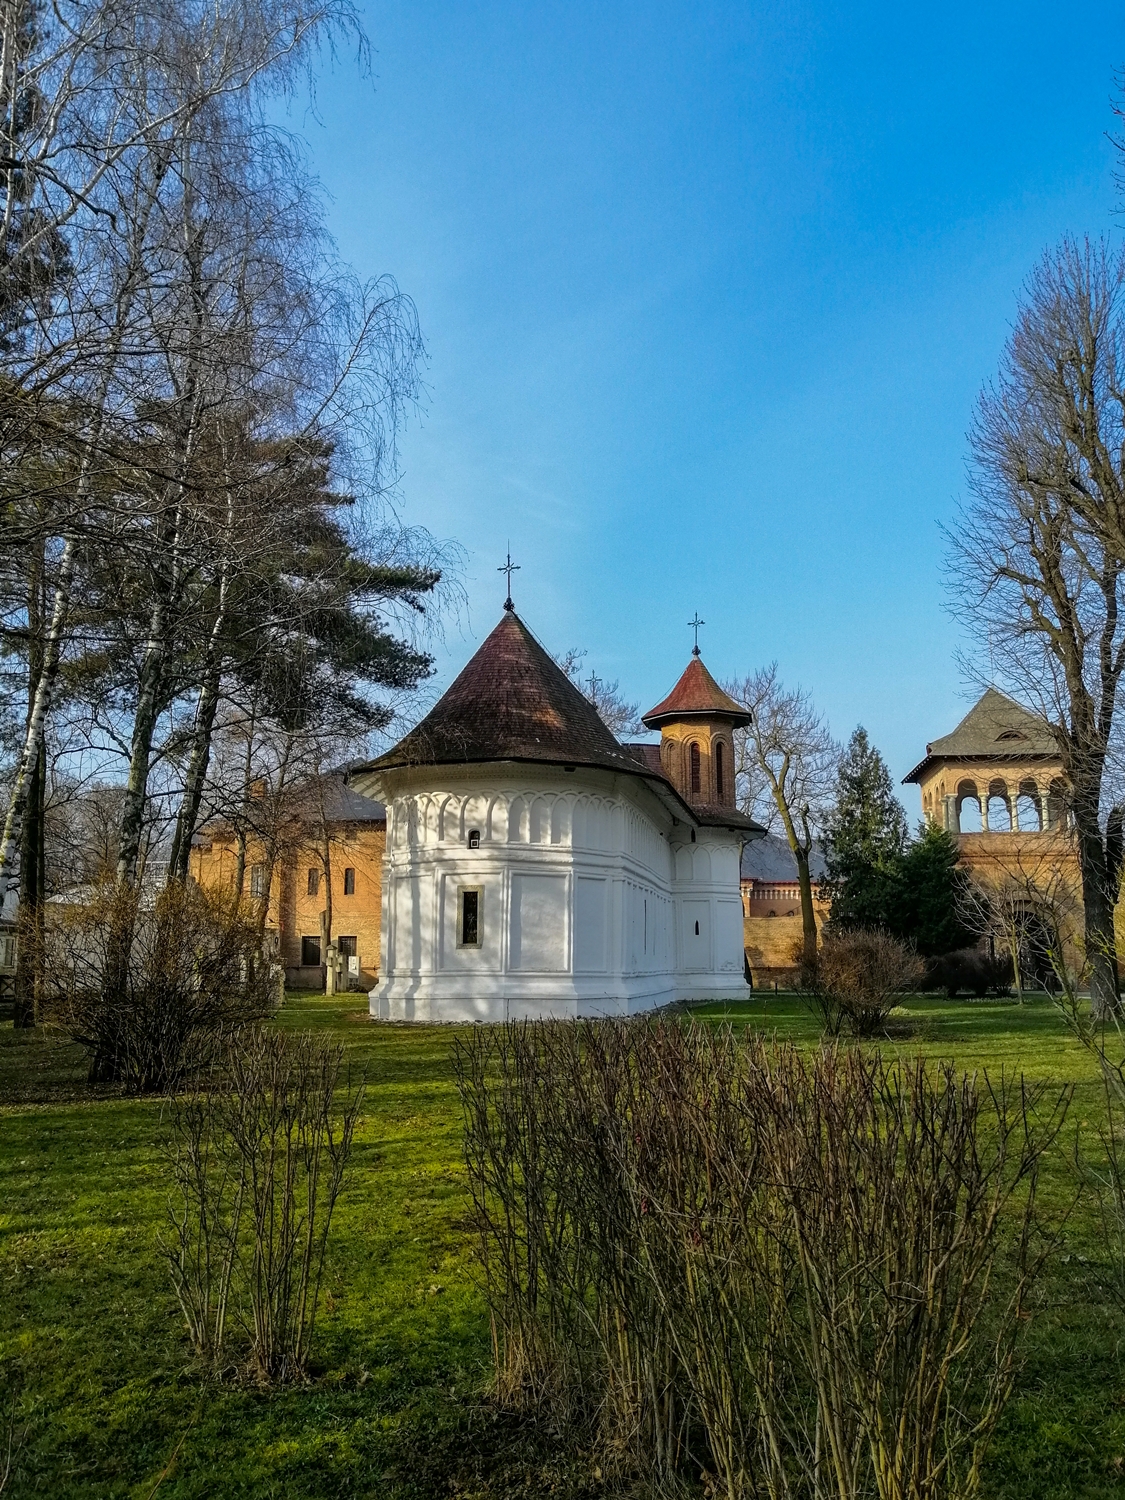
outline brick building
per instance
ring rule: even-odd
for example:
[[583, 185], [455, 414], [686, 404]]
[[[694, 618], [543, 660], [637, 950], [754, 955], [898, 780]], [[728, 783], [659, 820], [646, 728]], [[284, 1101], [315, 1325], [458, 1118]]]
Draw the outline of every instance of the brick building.
[[210, 821], [195, 838], [191, 863], [192, 876], [204, 886], [235, 885], [241, 865], [243, 895], [266, 903], [265, 927], [277, 934], [288, 987], [325, 989], [329, 960], [335, 960], [338, 976], [332, 987], [367, 992], [378, 978], [383, 857], [386, 839], [386, 812], [382, 804], [348, 787], [344, 772], [332, 772], [307, 783], [287, 801], [285, 811], [268, 838], [261, 833], [247, 835], [242, 850], [238, 831], [220, 818]]
[[[796, 862], [785, 838], [772, 833], [744, 846], [741, 864], [741, 884], [746, 958], [755, 987], [791, 984], [795, 974], [794, 953], [803, 939], [800, 894]], [[810, 852], [810, 868], [816, 924], [819, 932], [829, 914], [829, 903], [820, 897], [825, 862], [818, 848]]]

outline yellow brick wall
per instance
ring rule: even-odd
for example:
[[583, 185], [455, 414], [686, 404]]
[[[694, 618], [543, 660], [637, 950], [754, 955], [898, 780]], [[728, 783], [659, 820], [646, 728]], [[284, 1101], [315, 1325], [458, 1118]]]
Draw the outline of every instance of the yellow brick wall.
[[[379, 964], [381, 908], [381, 874], [386, 832], [384, 823], [343, 823], [330, 826], [328, 844], [332, 905], [331, 937], [334, 942], [342, 936], [354, 936], [360, 965], [360, 980], [351, 982], [355, 988], [370, 989], [376, 981]], [[301, 968], [301, 937], [319, 937], [328, 888], [319, 844], [290, 844], [275, 866], [270, 887], [266, 926], [279, 934], [282, 961], [290, 983], [320, 986], [320, 971]], [[237, 869], [237, 845], [232, 833], [220, 833], [192, 849], [191, 875], [205, 888], [232, 887]], [[249, 898], [252, 868], [266, 858], [260, 846], [252, 842], [247, 846], [243, 892]], [[320, 873], [317, 894], [308, 894], [308, 871], [314, 868]], [[345, 870], [355, 869], [354, 894], [345, 895]]]

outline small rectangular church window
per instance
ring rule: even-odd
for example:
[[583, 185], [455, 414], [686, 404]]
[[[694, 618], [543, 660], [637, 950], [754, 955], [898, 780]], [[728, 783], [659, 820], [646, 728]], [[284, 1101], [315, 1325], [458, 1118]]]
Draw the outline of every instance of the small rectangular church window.
[[316, 896], [319, 891], [320, 871], [315, 868], [309, 868], [307, 878], [307, 894], [311, 896]]
[[480, 921], [481, 893], [479, 888], [462, 888], [460, 895], [459, 928], [459, 944], [463, 947], [480, 947]]
[[259, 864], [252, 866], [250, 874], [250, 895], [254, 898], [261, 898], [266, 895], [265, 869], [264, 865]]
[[303, 936], [301, 940], [301, 963], [303, 967], [319, 967], [321, 962], [321, 948], [319, 936]]
[[689, 754], [690, 768], [690, 786], [692, 794], [698, 794], [701, 790], [701, 758], [699, 745], [694, 742], [690, 746]]
[[344, 869], [344, 894], [347, 896], [354, 895], [355, 889], [355, 870], [352, 866]]

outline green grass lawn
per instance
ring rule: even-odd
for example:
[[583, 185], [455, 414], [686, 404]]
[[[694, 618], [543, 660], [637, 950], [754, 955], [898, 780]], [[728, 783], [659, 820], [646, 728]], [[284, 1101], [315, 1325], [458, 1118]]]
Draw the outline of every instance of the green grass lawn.
[[[11, 1409], [20, 1453], [5, 1495], [112, 1496], [185, 1500], [188, 1496], [571, 1497], [602, 1494], [592, 1462], [495, 1413], [488, 1403], [489, 1335], [462, 1222], [466, 1206], [448, 1028], [403, 1028], [369, 1023], [362, 998], [293, 996], [276, 1023], [330, 1034], [368, 1074], [367, 1095], [349, 1183], [339, 1206], [310, 1385], [276, 1392], [203, 1384], [193, 1372], [158, 1240], [166, 1214], [167, 1185], [159, 1147], [165, 1133], [160, 1102], [89, 1096], [75, 1048], [0, 1024], [0, 1475]], [[1092, 1208], [1087, 1202], [1073, 1212], [1027, 1333], [1026, 1363], [989, 1463], [985, 1493], [1008, 1500], [1125, 1495], [1125, 1317], [1114, 1298]], [[1095, 1124], [1103, 1112], [1095, 1070], [1046, 998], [1024, 1005], [926, 999], [911, 1000], [886, 1047], [950, 1059], [966, 1069], [1023, 1071], [1029, 1078], [1076, 1084], [1072, 1122]], [[815, 1043], [816, 1027], [792, 997], [770, 995], [727, 1011], [707, 1006], [696, 1014]], [[1060, 1205], [1074, 1192], [1066, 1156], [1072, 1134], [1048, 1167], [1047, 1197]]]

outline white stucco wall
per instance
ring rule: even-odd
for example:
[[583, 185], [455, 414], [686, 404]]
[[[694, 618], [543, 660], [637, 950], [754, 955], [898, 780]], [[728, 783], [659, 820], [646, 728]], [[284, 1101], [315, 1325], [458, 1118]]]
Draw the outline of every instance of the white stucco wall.
[[[739, 835], [722, 830], [692, 830], [674, 817], [641, 779], [604, 772], [504, 764], [385, 773], [376, 790], [387, 804], [388, 828], [384, 868], [380, 981], [369, 997], [373, 1017], [424, 1022], [633, 1014], [679, 1000], [744, 996]], [[480, 890], [480, 947], [464, 947], [459, 941], [460, 892], [467, 887]], [[468, 847], [472, 830], [480, 832], [480, 848]]]

